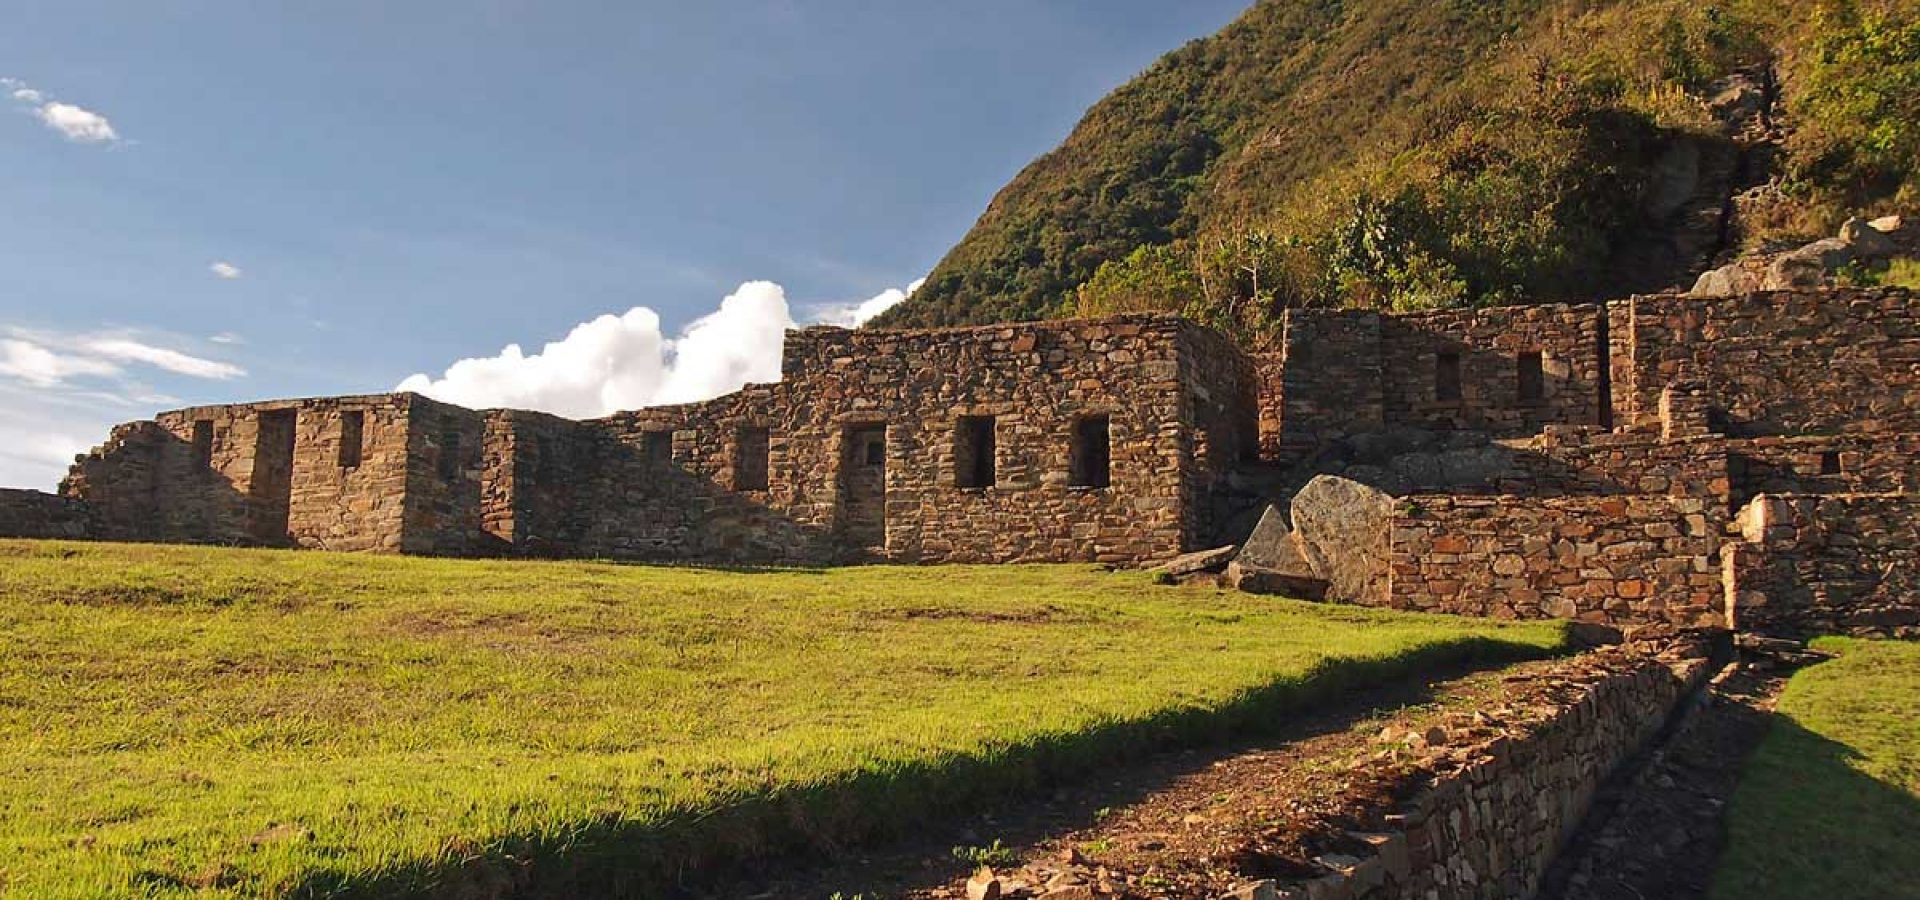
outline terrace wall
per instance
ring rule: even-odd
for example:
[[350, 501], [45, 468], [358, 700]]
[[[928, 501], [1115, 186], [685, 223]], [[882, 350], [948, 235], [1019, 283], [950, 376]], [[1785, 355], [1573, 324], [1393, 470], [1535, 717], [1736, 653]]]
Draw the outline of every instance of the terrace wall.
[[1826, 633], [1851, 633], [1920, 637], [1920, 496], [1872, 494], [1823, 496], [1756, 496], [1736, 519], [1744, 539], [1730, 544], [1723, 569], [1730, 626], [1743, 630], [1802, 637]]
[[1383, 900], [1472, 900], [1535, 897], [1548, 867], [1573, 835], [1603, 784], [1645, 747], [1715, 670], [1703, 647], [1684, 641], [1668, 646], [1635, 645], [1598, 650], [1533, 673], [1523, 696], [1501, 709], [1462, 712], [1445, 728], [1446, 742], [1413, 749], [1410, 762], [1400, 753], [1382, 754], [1359, 764], [1351, 782], [1369, 786], [1363, 795], [1409, 798], [1386, 809], [1353, 809], [1350, 798], [1314, 798], [1305, 808], [1340, 810], [1336, 821], [1322, 821], [1313, 843], [1348, 848], [1358, 856], [1325, 856], [1316, 860], [1322, 876], [1244, 889], [1233, 896], [1279, 898], [1365, 897]]
[[1388, 604], [1391, 608], [1499, 618], [1566, 618], [1612, 624], [1660, 622], [1684, 626], [1712, 626], [1724, 623], [1718, 562], [1720, 514], [1712, 500], [1698, 497], [1638, 494], [1621, 496], [1574, 496], [1535, 498], [1422, 495], [1407, 498], [1391, 521]]

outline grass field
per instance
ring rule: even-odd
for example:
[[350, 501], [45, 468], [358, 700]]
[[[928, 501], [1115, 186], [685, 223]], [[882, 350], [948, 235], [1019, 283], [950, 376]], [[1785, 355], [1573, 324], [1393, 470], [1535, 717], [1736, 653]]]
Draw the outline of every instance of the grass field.
[[0, 890], [19, 897], [504, 895], [647, 894], [680, 867], [804, 841], [843, 841], [1168, 741], [1197, 740], [1249, 725], [1336, 688], [1470, 655], [1515, 659], [1559, 648], [1561, 628], [1423, 617], [1155, 586], [1145, 576], [1077, 566], [733, 572], [573, 563], [457, 561], [201, 548], [0, 541]]
[[1729, 844], [1716, 876], [1712, 896], [1718, 900], [1771, 900], [1775, 898], [1920, 898], [1920, 643], [1826, 639], [1816, 645], [1842, 654], [1840, 659], [1802, 670], [1790, 680], [1768, 737], [1749, 762], [1729, 812]]

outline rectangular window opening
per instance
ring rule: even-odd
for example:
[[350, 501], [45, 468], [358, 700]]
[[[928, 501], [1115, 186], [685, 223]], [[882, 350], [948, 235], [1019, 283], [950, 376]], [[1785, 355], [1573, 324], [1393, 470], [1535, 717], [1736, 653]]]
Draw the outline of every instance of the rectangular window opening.
[[341, 436], [338, 462], [341, 468], [358, 468], [363, 460], [365, 413], [357, 410], [343, 412], [341, 419]]
[[1459, 352], [1443, 351], [1436, 355], [1435, 388], [1435, 397], [1438, 402], [1458, 401], [1461, 397], [1461, 358]]
[[647, 462], [655, 467], [666, 467], [672, 465], [672, 431], [651, 431], [644, 433], [642, 438], [644, 455]]
[[192, 450], [193, 466], [198, 469], [211, 468], [214, 437], [214, 424], [211, 420], [203, 419], [192, 422]]
[[1070, 457], [1070, 486], [1079, 487], [1104, 488], [1110, 485], [1110, 417], [1106, 415], [1090, 415], [1075, 421]]
[[883, 432], [869, 437], [864, 447], [864, 463], [869, 466], [879, 466], [885, 464], [885, 446]]
[[1542, 352], [1537, 351], [1530, 351], [1519, 354], [1516, 361], [1517, 367], [1517, 384], [1519, 401], [1523, 404], [1539, 404], [1545, 400]]
[[988, 488], [996, 481], [995, 461], [996, 451], [995, 418], [991, 416], [962, 416], [957, 420], [955, 434], [954, 474], [956, 488]]
[[735, 489], [741, 491], [762, 491], [768, 489], [769, 483], [770, 430], [764, 427], [749, 427], [740, 429], [737, 437], [735, 467]]
[[1824, 476], [1841, 475], [1843, 471], [1841, 456], [1838, 451], [1825, 451], [1820, 454], [1820, 474]]

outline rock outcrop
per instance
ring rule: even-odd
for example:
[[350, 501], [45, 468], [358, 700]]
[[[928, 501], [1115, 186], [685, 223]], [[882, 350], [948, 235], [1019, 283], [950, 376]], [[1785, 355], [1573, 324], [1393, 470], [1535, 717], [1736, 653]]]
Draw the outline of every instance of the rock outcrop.
[[1845, 222], [1837, 236], [1823, 239], [1787, 251], [1744, 258], [1701, 274], [1689, 294], [1704, 297], [1732, 296], [1759, 291], [1813, 289], [1834, 285], [1837, 274], [1851, 265], [1876, 265], [1898, 256], [1920, 254], [1920, 229], [1909, 229], [1902, 216], [1889, 216], [1869, 221], [1856, 217]]

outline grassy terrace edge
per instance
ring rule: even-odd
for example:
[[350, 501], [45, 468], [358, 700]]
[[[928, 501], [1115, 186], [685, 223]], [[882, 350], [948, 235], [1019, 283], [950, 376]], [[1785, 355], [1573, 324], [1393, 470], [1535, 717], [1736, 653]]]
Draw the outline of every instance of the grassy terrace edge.
[[[1510, 662], [1567, 650], [1565, 629], [1396, 614], [1153, 586], [1139, 573], [1104, 573], [1085, 566], [724, 572], [566, 563], [494, 563], [146, 546], [0, 542], [0, 651], [20, 663], [0, 680], [0, 785], [0, 860], [0, 885], [40, 894], [374, 896], [646, 896], [699, 868], [742, 858], [858, 842], [1154, 750], [1258, 732], [1282, 716], [1348, 688], [1398, 679], [1441, 664]], [[397, 641], [395, 669], [365, 669], [399, 695], [394, 715], [450, 716], [428, 694], [464, 671], [506, 679], [488, 666], [558, 667], [567, 691], [643, 705], [672, 705], [660, 684], [696, 691], [732, 683], [744, 695], [793, 690], [761, 708], [716, 696], [715, 740], [692, 746], [692, 759], [727, 776], [650, 806], [628, 785], [632, 806], [514, 821], [518, 827], [451, 835], [434, 850], [417, 839], [371, 858], [346, 835], [308, 836], [345, 846], [250, 868], [248, 837], [268, 820], [225, 809], [238, 824], [211, 839], [241, 856], [212, 864], [164, 845], [168, 828], [124, 839], [112, 855], [96, 852], [90, 833], [33, 832], [33, 794], [80, 770], [87, 756], [158, 780], [206, 745], [216, 781], [241, 778], [245, 766], [340, 754], [383, 760], [396, 753], [378, 729], [299, 741], [270, 733], [266, 752], [228, 751], [200, 731], [249, 723], [198, 720], [287, 705], [291, 692], [340, 688], [332, 676], [387, 657], [378, 640]], [[558, 767], [604, 765], [594, 751], [567, 748], [607, 741], [591, 708], [571, 718], [539, 702], [555, 681], [502, 682], [537, 720], [520, 732], [455, 716], [448, 726], [490, 734], [502, 745], [450, 741], [420, 724], [431, 747]], [[838, 682], [854, 697], [853, 744], [816, 747], [808, 717], [842, 712], [801, 696]], [[247, 681], [165, 671], [179, 664], [195, 642], [228, 634], [260, 646], [217, 653]], [[798, 722], [742, 738], [747, 760], [699, 755], [732, 746], [725, 717], [741, 710]], [[918, 719], [929, 709], [958, 720], [1020, 716], [963, 739]], [[781, 779], [787, 759], [752, 760], [754, 749], [789, 746], [830, 756], [788, 766], [806, 777]], [[551, 647], [543, 640], [597, 621], [616, 641]], [[709, 645], [735, 640], [731, 657], [677, 643], [696, 630]], [[129, 703], [157, 679], [155, 718]], [[90, 694], [128, 720], [103, 722], [80, 696]], [[88, 683], [88, 655], [113, 656], [98, 683]], [[183, 734], [176, 746], [132, 732], [154, 728]], [[524, 753], [513, 742], [552, 739], [557, 748]], [[65, 727], [72, 741], [19, 737]], [[179, 684], [206, 691], [177, 709]], [[171, 826], [166, 809], [145, 808], [140, 815]], [[823, 659], [846, 664], [846, 672], [817, 673]], [[141, 827], [106, 818], [98, 831]], [[765, 653], [793, 664], [759, 669]], [[256, 799], [263, 810], [285, 807], [276, 796]], [[981, 660], [939, 661], [950, 649]], [[477, 788], [461, 802], [494, 803]], [[324, 832], [324, 809], [306, 824]], [[72, 694], [36, 682], [60, 679]], [[79, 874], [65, 885], [50, 870]], [[275, 687], [255, 697], [254, 679]]]

